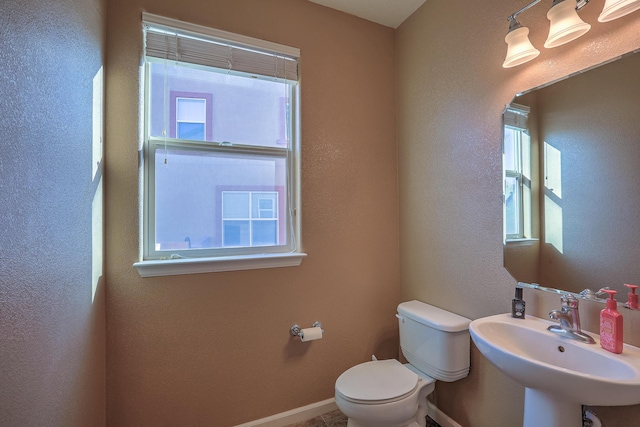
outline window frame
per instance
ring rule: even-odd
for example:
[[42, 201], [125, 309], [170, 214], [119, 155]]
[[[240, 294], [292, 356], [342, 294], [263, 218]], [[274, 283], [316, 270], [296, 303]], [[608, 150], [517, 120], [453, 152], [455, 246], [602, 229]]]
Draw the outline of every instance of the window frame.
[[[294, 232], [295, 220], [298, 216], [295, 211], [291, 214], [294, 218], [290, 220], [287, 215], [281, 219], [289, 237], [288, 241], [280, 245], [274, 246], [263, 246], [232, 248], [227, 248], [223, 246], [209, 249], [178, 249], [164, 250], [155, 248], [156, 241], [155, 236], [156, 219], [154, 207], [156, 190], [155, 185], [155, 171], [157, 156], [162, 154], [165, 149], [183, 149], [195, 152], [200, 151], [213, 154], [231, 154], [244, 153], [250, 155], [256, 154], [267, 158], [271, 157], [281, 159], [287, 156], [287, 162], [291, 161], [289, 149], [277, 147], [258, 147], [235, 144], [220, 144], [203, 141], [156, 137], [149, 136], [144, 148], [144, 179], [145, 185], [143, 221], [145, 225], [143, 246], [144, 252], [144, 260], [160, 260], [168, 258], [221, 258], [232, 256], [254, 255], [258, 254], [295, 252], [298, 241]], [[216, 199], [222, 198], [219, 194], [227, 186], [216, 186], [210, 195]], [[221, 211], [215, 213], [215, 226], [222, 219]], [[291, 179], [287, 183], [288, 187], [292, 185]], [[287, 199], [286, 191], [282, 198]], [[231, 188], [238, 188], [238, 186], [231, 186]], [[291, 191], [295, 191], [292, 187]]]
[[[530, 135], [527, 124], [530, 108], [526, 106], [512, 103], [505, 110], [503, 114], [502, 140], [503, 170], [503, 239], [506, 244], [534, 240], [531, 234], [532, 224], [532, 192], [530, 174], [532, 170], [532, 156]], [[506, 207], [507, 197], [506, 191], [508, 178], [514, 178], [517, 185], [515, 186], [517, 201], [516, 207], [517, 211], [518, 233], [507, 233], [507, 211]], [[514, 161], [516, 169], [507, 169], [505, 160], [506, 136], [507, 128], [514, 131], [514, 142], [515, 157]], [[523, 140], [523, 135], [529, 136], [529, 142], [526, 147]], [[527, 159], [529, 164], [525, 165]]]
[[[505, 220], [505, 237], [507, 241], [525, 238], [524, 209], [524, 178], [522, 160], [523, 155], [522, 150], [522, 137], [523, 129], [512, 126], [504, 125], [505, 134], [507, 128], [515, 131], [513, 144], [515, 153], [515, 169], [510, 169], [504, 168], [504, 188]], [[508, 178], [515, 179], [516, 184], [514, 187], [515, 191], [517, 224], [517, 233], [506, 233], [506, 200], [507, 196], [506, 191]]]
[[[290, 109], [288, 113], [290, 140], [289, 147], [264, 147], [218, 142], [177, 139], [175, 134], [164, 137], [151, 137], [150, 132], [150, 97], [150, 63], [158, 59], [145, 57], [142, 87], [144, 99], [144, 128], [142, 132], [141, 169], [142, 179], [141, 246], [140, 261], [133, 264], [142, 277], [279, 267], [298, 266], [306, 255], [301, 249], [300, 126], [300, 85], [286, 80], [289, 84]], [[155, 156], [159, 147], [192, 149], [223, 153], [242, 153], [284, 158], [287, 164], [287, 192], [282, 196], [278, 190], [278, 197], [282, 197], [289, 210], [280, 212], [278, 221], [284, 221], [289, 242], [284, 245], [237, 248], [216, 248], [212, 250], [189, 250], [188, 254], [179, 250], [173, 251], [169, 257], [158, 256], [161, 251], [155, 251], [155, 212], [150, 206], [155, 203]], [[195, 33], [204, 31], [206, 35], [219, 37], [221, 33], [227, 38], [238, 38], [244, 46], [266, 47], [276, 52], [276, 44], [216, 30], [149, 14], [143, 13], [143, 22], [180, 28]], [[211, 132], [210, 97], [205, 99], [206, 110], [205, 133]], [[170, 123], [168, 127], [177, 133], [177, 115], [174, 123]], [[188, 93], [186, 97], [206, 98], [199, 93]], [[177, 111], [177, 98], [172, 91], [172, 101]], [[293, 48], [281, 46], [285, 49], [297, 51]]]

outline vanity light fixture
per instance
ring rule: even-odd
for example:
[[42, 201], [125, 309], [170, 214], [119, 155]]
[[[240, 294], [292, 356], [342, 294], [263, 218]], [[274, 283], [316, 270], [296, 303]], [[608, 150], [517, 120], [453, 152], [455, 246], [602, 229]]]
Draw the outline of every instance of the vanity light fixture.
[[527, 62], [537, 57], [541, 53], [532, 44], [528, 38], [529, 30], [527, 27], [522, 27], [515, 17], [536, 4], [541, 0], [534, 0], [533, 2], [508, 17], [509, 23], [509, 31], [505, 37], [505, 41], [508, 45], [506, 58], [503, 64], [503, 68], [510, 68]]
[[[576, 39], [589, 31], [591, 25], [585, 22], [578, 16], [577, 11], [583, 8], [590, 0], [553, 0], [552, 5], [546, 16], [550, 22], [549, 35], [544, 44], [544, 48], [552, 48], [560, 46]], [[535, 0], [526, 6], [508, 17], [509, 25], [509, 30], [505, 38], [508, 48], [503, 67], [508, 68], [518, 66], [535, 58], [541, 53], [532, 44], [528, 37], [530, 30], [526, 27], [522, 27], [516, 17], [542, 0]], [[640, 9], [640, 0], [605, 0], [604, 8], [598, 19], [599, 22], [607, 22], [618, 18]]]
[[528, 27], [522, 27], [515, 17], [514, 15], [509, 18], [510, 24], [509, 33], [505, 36], [505, 40], [508, 45], [507, 54], [503, 66], [505, 68], [513, 67], [529, 61], [536, 57], [541, 53], [531, 43], [528, 37], [529, 31]]
[[544, 48], [552, 48], [560, 46], [574, 40], [588, 32], [591, 26], [583, 21], [577, 14], [577, 10], [585, 5], [588, 1], [574, 3], [574, 0], [554, 0], [551, 8], [546, 15], [550, 22], [550, 28], [548, 37], [544, 44]]
[[607, 22], [618, 18], [640, 9], [640, 0], [606, 0], [604, 5], [603, 10], [598, 19], [599, 22]]

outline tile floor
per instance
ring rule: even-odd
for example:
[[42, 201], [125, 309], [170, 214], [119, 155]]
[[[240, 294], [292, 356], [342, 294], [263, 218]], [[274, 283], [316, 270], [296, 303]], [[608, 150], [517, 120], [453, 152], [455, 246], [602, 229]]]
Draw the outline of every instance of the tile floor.
[[[335, 410], [303, 422], [286, 426], [287, 427], [347, 427], [347, 417], [342, 414], [339, 410]], [[427, 427], [440, 427], [437, 423], [427, 416]]]
[[290, 425], [285, 427], [347, 427], [347, 418], [338, 410], [326, 413], [314, 418], [300, 423]]

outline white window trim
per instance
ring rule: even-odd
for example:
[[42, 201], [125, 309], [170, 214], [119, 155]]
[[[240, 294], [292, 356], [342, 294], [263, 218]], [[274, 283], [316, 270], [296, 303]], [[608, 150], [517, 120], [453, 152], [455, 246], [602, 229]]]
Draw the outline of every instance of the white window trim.
[[301, 252], [292, 252], [290, 253], [256, 254], [257, 255], [234, 256], [211, 258], [185, 258], [162, 260], [152, 260], [136, 262], [133, 266], [137, 269], [142, 278], [151, 277], [219, 272], [245, 270], [299, 266], [304, 258], [308, 254]]
[[[279, 253], [268, 253], [217, 257], [187, 258], [152, 260], [142, 260], [133, 264], [142, 278], [151, 277], [232, 271], [299, 266], [307, 254], [302, 251], [301, 208], [301, 178], [300, 141], [301, 130], [299, 120], [295, 120], [293, 124], [295, 137], [291, 138], [292, 150], [298, 154], [293, 157], [291, 167], [293, 171], [292, 187], [291, 191], [296, 192], [295, 203], [290, 207], [293, 211], [292, 223], [295, 242], [295, 248], [293, 252]], [[297, 57], [301, 56], [298, 49], [262, 40], [217, 30], [164, 17], [143, 12], [142, 17], [144, 21], [181, 28], [185, 30], [199, 32], [211, 36], [233, 40], [243, 44], [247, 44], [269, 50], [279, 51]], [[300, 117], [300, 88], [293, 92], [292, 104], [295, 111], [294, 117]]]
[[537, 242], [539, 242], [539, 238], [516, 238], [512, 239], [506, 239], [505, 241], [505, 245], [511, 247], [527, 246], [531, 246]]

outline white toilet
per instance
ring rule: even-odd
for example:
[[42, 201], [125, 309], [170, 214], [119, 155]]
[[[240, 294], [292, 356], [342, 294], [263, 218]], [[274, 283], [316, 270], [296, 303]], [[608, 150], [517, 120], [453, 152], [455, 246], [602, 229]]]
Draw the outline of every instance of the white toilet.
[[470, 339], [468, 327], [471, 320], [418, 301], [402, 302], [398, 307], [399, 331], [402, 354], [410, 362], [404, 365], [394, 359], [366, 362], [353, 367], [344, 372], [335, 382], [335, 398], [337, 406], [348, 418], [348, 427], [424, 427], [427, 413], [427, 397], [434, 389], [436, 380], [451, 382], [466, 377], [469, 371]]

